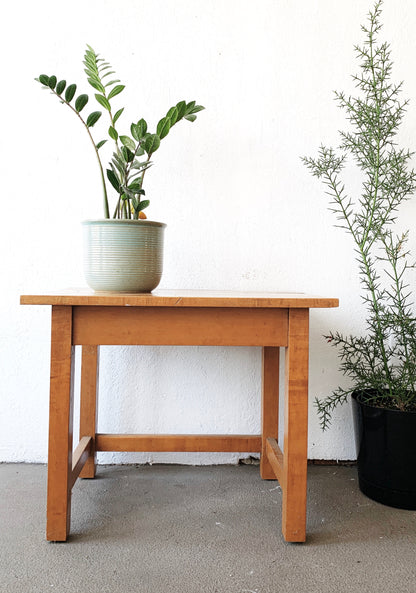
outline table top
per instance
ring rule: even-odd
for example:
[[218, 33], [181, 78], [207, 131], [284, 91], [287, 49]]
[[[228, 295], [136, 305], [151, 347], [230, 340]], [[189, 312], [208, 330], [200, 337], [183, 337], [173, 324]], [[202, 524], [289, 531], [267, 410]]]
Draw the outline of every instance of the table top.
[[338, 299], [307, 295], [302, 293], [254, 292], [195, 290], [156, 290], [151, 293], [96, 292], [86, 289], [73, 289], [57, 292], [50, 292], [42, 294], [21, 295], [20, 304], [25, 305], [117, 306], [152, 307], [196, 307], [267, 308], [323, 308], [338, 307], [339, 303]]

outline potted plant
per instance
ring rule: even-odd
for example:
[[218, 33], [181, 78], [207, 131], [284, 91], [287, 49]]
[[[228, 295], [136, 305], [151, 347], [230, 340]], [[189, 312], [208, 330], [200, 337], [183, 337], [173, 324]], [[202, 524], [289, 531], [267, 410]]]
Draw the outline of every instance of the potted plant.
[[[352, 77], [359, 92], [354, 98], [342, 92], [335, 92], [336, 99], [350, 123], [350, 130], [341, 133], [341, 144], [338, 150], [321, 146], [318, 157], [302, 159], [314, 176], [322, 179], [331, 200], [330, 207], [338, 221], [338, 225], [350, 235], [356, 257], [366, 313], [366, 325], [361, 335], [344, 335], [336, 331], [325, 338], [338, 349], [341, 371], [348, 380], [347, 386], [339, 387], [325, 399], [316, 401], [322, 427], [327, 429], [333, 409], [352, 395], [358, 448], [358, 469], [360, 489], [371, 498], [388, 505], [416, 510], [416, 319], [409, 278], [413, 268], [406, 245], [409, 233], [395, 234], [394, 227], [399, 207], [416, 190], [416, 172], [408, 167], [413, 154], [397, 146], [397, 133], [408, 103], [399, 99], [402, 83], [394, 84], [391, 79], [390, 45], [379, 42], [381, 1], [377, 1], [369, 14], [368, 25], [362, 27], [365, 37], [364, 46], [354, 48], [360, 61], [360, 72]], [[362, 180], [362, 192], [354, 198], [347, 190], [340, 176], [348, 155], [355, 162]]]
[[[88, 82], [94, 90], [97, 103], [104, 109], [109, 120], [108, 135], [114, 146], [114, 152], [105, 173], [100, 154], [100, 150], [108, 140], [104, 139], [97, 142], [93, 138], [92, 129], [101, 118], [102, 112], [97, 110], [84, 117], [84, 109], [90, 100], [87, 94], [77, 94], [77, 84], [69, 84], [53, 75], [41, 74], [36, 80], [54, 95], [75, 114], [83, 125], [93, 146], [98, 162], [103, 192], [104, 219], [84, 221], [84, 267], [87, 283], [95, 290], [104, 291], [108, 290], [146, 292], [153, 290], [160, 282], [162, 270], [164, 223], [147, 220], [144, 210], [150, 205], [143, 187], [145, 173], [152, 164], [151, 158], [174, 125], [181, 120], [195, 121], [197, 113], [205, 108], [195, 102], [180, 101], [167, 112], [157, 125], [156, 132], [150, 134], [146, 121], [141, 119], [131, 124], [129, 135], [121, 134], [118, 127], [124, 108], [113, 110], [113, 99], [126, 88], [116, 77], [112, 67], [88, 45], [83, 62]], [[107, 189], [107, 180], [117, 195], [116, 203], [111, 215]]]

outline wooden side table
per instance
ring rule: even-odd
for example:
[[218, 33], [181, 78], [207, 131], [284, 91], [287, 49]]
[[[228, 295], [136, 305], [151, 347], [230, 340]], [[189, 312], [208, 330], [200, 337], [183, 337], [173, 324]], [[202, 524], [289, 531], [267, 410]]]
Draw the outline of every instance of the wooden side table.
[[[260, 474], [263, 479], [278, 479], [283, 492], [282, 530], [285, 541], [304, 542], [306, 534], [307, 438], [309, 321], [309, 308], [338, 307], [338, 299], [310, 297], [300, 294], [255, 293], [179, 291], [156, 291], [150, 294], [97, 293], [82, 291], [40, 295], [21, 295], [21, 304], [52, 306], [50, 397], [47, 511], [47, 540], [66, 541], [70, 528], [71, 490], [78, 477], [91, 478], [95, 477], [95, 455], [97, 451], [261, 452]], [[99, 345], [163, 345], [262, 346], [262, 435], [196, 435], [104, 434], [96, 432]], [[82, 346], [80, 417], [80, 441], [73, 453], [73, 384], [74, 348], [77, 344]], [[285, 395], [283, 452], [278, 444], [279, 366], [279, 347], [285, 347]]]

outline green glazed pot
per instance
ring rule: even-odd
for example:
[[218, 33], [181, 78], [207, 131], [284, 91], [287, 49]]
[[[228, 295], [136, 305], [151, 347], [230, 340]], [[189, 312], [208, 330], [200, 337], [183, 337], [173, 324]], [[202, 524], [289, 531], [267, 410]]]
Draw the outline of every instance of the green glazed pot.
[[149, 292], [157, 287], [161, 279], [163, 264], [163, 243], [165, 224], [147, 220], [128, 220], [103, 219], [83, 221], [84, 247], [84, 273], [88, 285], [95, 291]]

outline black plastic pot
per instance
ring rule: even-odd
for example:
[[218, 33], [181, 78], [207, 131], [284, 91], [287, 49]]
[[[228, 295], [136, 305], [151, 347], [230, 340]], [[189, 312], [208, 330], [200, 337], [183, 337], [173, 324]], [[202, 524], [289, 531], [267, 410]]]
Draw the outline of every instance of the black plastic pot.
[[360, 401], [360, 392], [356, 392], [353, 396], [353, 408], [358, 456], [358, 473], [360, 490], [371, 499], [386, 505], [403, 509], [416, 510], [416, 412], [405, 412], [385, 409], [371, 406]]

